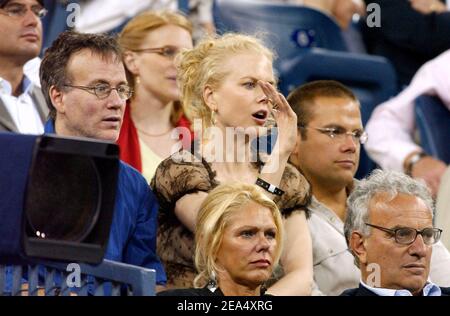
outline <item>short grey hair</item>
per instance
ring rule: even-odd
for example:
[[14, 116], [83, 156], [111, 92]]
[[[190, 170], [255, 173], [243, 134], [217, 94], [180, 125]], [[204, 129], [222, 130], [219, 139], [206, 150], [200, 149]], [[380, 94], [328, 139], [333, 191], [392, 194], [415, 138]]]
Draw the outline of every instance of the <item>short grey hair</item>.
[[344, 231], [347, 243], [348, 245], [352, 231], [358, 231], [365, 237], [370, 236], [371, 228], [364, 224], [369, 221], [369, 203], [374, 196], [380, 193], [385, 193], [389, 194], [390, 199], [394, 199], [399, 193], [415, 196], [423, 200], [433, 216], [434, 210], [434, 203], [430, 191], [423, 180], [414, 179], [403, 173], [394, 171], [384, 171], [376, 168], [366, 179], [360, 181], [351, 193], [347, 200], [347, 214], [344, 226]]

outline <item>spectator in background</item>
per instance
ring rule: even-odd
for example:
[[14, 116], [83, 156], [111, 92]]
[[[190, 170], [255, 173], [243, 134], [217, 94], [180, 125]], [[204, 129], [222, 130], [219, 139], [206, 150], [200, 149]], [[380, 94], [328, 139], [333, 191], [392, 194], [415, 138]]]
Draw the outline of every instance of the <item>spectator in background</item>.
[[350, 51], [358, 53], [365, 53], [366, 52], [361, 34], [358, 29], [351, 27], [352, 20], [354, 15], [365, 16], [366, 12], [363, 0], [276, 0], [277, 2], [281, 2], [289, 4], [293, 4], [305, 6], [318, 10], [334, 18], [334, 19], [341, 28], [343, 37], [349, 50]]
[[193, 24], [193, 36], [194, 42], [200, 41], [203, 37], [208, 36], [213, 36], [216, 32], [214, 23], [213, 18], [213, 0], [189, 0], [189, 19]]
[[80, 32], [95, 33], [109, 32], [115, 29], [119, 29], [132, 18], [141, 12], [147, 10], [164, 10], [177, 11], [177, 0], [129, 0], [125, 1], [121, 0], [87, 0], [85, 1], [79, 1], [80, 9], [80, 15], [75, 21], [75, 30]]
[[[76, 21], [75, 30], [82, 32], [94, 33], [107, 32], [120, 32], [123, 27], [128, 21], [141, 12], [148, 10], [157, 11], [168, 11], [175, 12], [179, 10], [178, 5], [178, 0], [130, 0], [126, 1], [118, 0], [89, 0], [85, 1], [80, 1], [80, 16]], [[189, 0], [188, 7], [189, 12], [185, 12], [190, 20], [193, 24], [193, 36], [197, 42], [206, 35], [213, 35], [215, 31], [212, 14], [212, 0]]]
[[345, 224], [345, 233], [350, 249], [361, 272], [361, 280], [358, 288], [347, 290], [341, 295], [348, 296], [450, 296], [450, 288], [441, 288], [429, 280], [430, 262], [433, 249], [432, 245], [439, 241], [442, 230], [433, 226], [433, 201], [425, 185], [403, 174], [397, 172], [376, 170], [366, 179], [361, 181], [350, 195], [348, 201], [349, 211]]
[[[127, 83], [121, 48], [114, 38], [105, 35], [83, 34], [67, 31], [60, 34], [51, 47], [47, 49], [41, 64], [40, 73], [42, 88], [50, 109], [50, 118], [45, 127], [45, 132], [65, 136], [85, 137], [113, 142], [118, 138], [126, 100], [130, 98], [132, 93]], [[157, 201], [141, 174], [127, 164], [120, 162], [114, 215], [105, 258], [156, 270], [157, 290], [161, 290], [166, 281], [164, 269], [156, 254]]]
[[365, 0], [366, 4], [375, 3], [380, 6], [381, 27], [371, 27], [365, 26], [364, 31], [365, 42], [369, 53], [386, 57], [393, 63], [398, 75], [399, 88], [409, 84], [413, 76], [422, 65], [450, 48], [450, 38], [447, 31], [450, 30], [450, 12], [445, 10], [445, 0]]
[[[347, 245], [344, 235], [344, 222], [348, 212], [347, 203], [347, 197], [358, 183], [354, 177], [358, 167], [361, 145], [368, 139], [363, 129], [359, 102], [351, 91], [340, 83], [333, 81], [316, 81], [305, 84], [294, 90], [288, 97], [288, 101], [297, 115], [299, 127], [296, 146], [290, 157], [290, 162], [298, 168], [311, 184], [313, 196], [309, 209], [311, 214], [308, 224], [311, 233], [313, 249], [313, 263], [315, 287], [312, 295], [339, 295], [343, 290], [357, 286], [361, 275], [353, 262], [353, 257], [347, 250]], [[433, 246], [433, 255], [430, 274], [432, 281], [442, 286], [450, 286], [450, 254], [443, 244], [439, 242]]]
[[332, 17], [335, 18], [340, 27], [344, 30], [348, 28], [352, 20], [353, 15], [356, 14], [363, 16], [365, 15], [365, 5], [362, 0], [275, 0], [277, 1], [292, 4], [296, 4], [305, 6], [310, 7], [323, 12]]
[[[267, 289], [269, 293], [277, 295], [310, 295], [312, 280], [312, 260], [311, 243], [306, 219], [309, 199], [309, 185], [302, 175], [287, 161], [295, 143], [297, 117], [283, 96], [275, 90], [275, 78], [273, 72], [273, 54], [254, 37], [235, 34], [227, 34], [215, 39], [205, 39], [193, 49], [183, 52], [179, 59], [178, 70], [183, 104], [189, 117], [201, 120], [202, 124], [199, 137], [200, 148], [191, 152], [184, 150], [166, 159], [159, 165], [151, 185], [160, 203], [158, 242], [158, 251], [164, 263], [168, 276], [168, 287], [191, 287], [196, 274], [193, 261], [194, 249], [193, 235], [200, 206], [209, 192], [218, 185], [237, 181], [253, 184], [258, 183], [268, 190], [267, 194], [276, 202], [284, 218], [286, 246], [281, 257], [282, 273], [276, 277], [277, 281]], [[268, 123], [271, 115], [277, 123], [278, 135], [275, 147], [265, 161], [250, 158], [250, 143], [265, 130], [260, 128]], [[208, 155], [209, 150], [215, 151], [215, 155]]]
[[43, 6], [43, 1], [31, 0], [0, 0], [0, 29], [2, 33], [2, 38], [0, 42], [0, 131], [5, 131], [32, 134], [41, 134], [44, 130], [44, 125], [48, 112], [48, 108], [40, 88], [32, 74], [37, 72], [30, 71], [24, 74], [24, 65], [38, 56], [40, 52], [42, 43], [42, 25], [41, 18], [45, 16], [46, 10]]
[[282, 251], [283, 233], [283, 225], [280, 212], [275, 203], [254, 185], [236, 182], [237, 183], [220, 185], [210, 192], [200, 207], [195, 232], [195, 263], [198, 273], [194, 282], [195, 288], [171, 290], [160, 293], [165, 296], [257, 296], [264, 294], [264, 283], [269, 280], [275, 267], [278, 263]]
[[[180, 50], [192, 48], [192, 25], [184, 16], [176, 13], [147, 11], [140, 14], [128, 22], [119, 36], [119, 42], [124, 50], [124, 59], [128, 80], [134, 92], [133, 98], [128, 101], [118, 142], [121, 148], [121, 159], [139, 170], [149, 183], [152, 178], [159, 163], [164, 159], [170, 156], [178, 140], [173, 138], [172, 131], [174, 127], [183, 127], [190, 128], [190, 121], [184, 116], [180, 100], [180, 92], [176, 81], [177, 73], [174, 63], [174, 58]], [[184, 147], [189, 147], [191, 139], [183, 139]]]
[[450, 6], [450, 3], [445, 4], [445, 1], [437, 0], [409, 0], [413, 9], [421, 13], [426, 14], [436, 13], [438, 14], [446, 12]]
[[450, 111], [450, 83], [449, 79], [450, 73], [450, 49], [444, 53], [422, 66], [414, 77], [410, 85], [397, 96], [376, 107], [367, 124], [367, 130], [370, 136], [365, 148], [370, 157], [384, 169], [403, 171], [415, 178], [420, 178], [424, 179], [435, 197], [439, 188], [440, 180], [446, 169], [446, 165], [443, 161], [425, 154], [420, 146], [414, 142], [415, 119], [414, 112], [414, 102], [416, 98], [423, 94], [437, 95]]

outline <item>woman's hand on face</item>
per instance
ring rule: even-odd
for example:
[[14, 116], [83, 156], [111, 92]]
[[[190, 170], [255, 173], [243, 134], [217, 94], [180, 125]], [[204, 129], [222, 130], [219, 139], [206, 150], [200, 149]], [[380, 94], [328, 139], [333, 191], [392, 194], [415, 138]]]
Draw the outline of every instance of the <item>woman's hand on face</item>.
[[278, 149], [280, 154], [290, 155], [294, 148], [296, 143], [297, 131], [297, 117], [284, 96], [276, 90], [272, 84], [259, 80], [258, 83], [269, 100], [271, 110], [276, 121], [278, 129], [278, 137], [277, 142], [279, 145]]

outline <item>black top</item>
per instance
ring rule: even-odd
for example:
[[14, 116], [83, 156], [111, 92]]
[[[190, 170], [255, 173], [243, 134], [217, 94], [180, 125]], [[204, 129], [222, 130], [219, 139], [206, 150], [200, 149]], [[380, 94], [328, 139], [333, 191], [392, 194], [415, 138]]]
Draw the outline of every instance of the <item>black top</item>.
[[206, 287], [202, 288], [197, 288], [177, 289], [173, 289], [164, 291], [157, 293], [157, 296], [224, 296], [224, 295], [220, 289], [221, 288], [217, 288], [215, 292], [212, 292]]
[[450, 24], [450, 12], [438, 14], [434, 13], [425, 15], [420, 13], [412, 8], [409, 0], [365, 0], [366, 4], [373, 3], [379, 4], [381, 9], [380, 20], [381, 18], [381, 27], [369, 27], [364, 23], [363, 33], [366, 45], [369, 53], [386, 57], [391, 61], [396, 69], [400, 85], [408, 84], [413, 76], [422, 64], [434, 58], [446, 50], [450, 48], [450, 38], [449, 34]]
[[[159, 202], [157, 252], [165, 268], [167, 279], [167, 285], [172, 288], [192, 288], [194, 279], [197, 273], [194, 264], [194, 234], [180, 221], [175, 212], [176, 202], [185, 195], [201, 192], [208, 193], [220, 184], [212, 167], [203, 157], [195, 155], [186, 150], [182, 150], [161, 162], [156, 171], [151, 183], [151, 187]], [[307, 219], [310, 213], [308, 208], [311, 198], [311, 187], [305, 177], [292, 165], [288, 163], [284, 171], [279, 188], [285, 192], [282, 196], [274, 196], [273, 200], [277, 205], [282, 215], [287, 218], [294, 212], [305, 212]]]
[[[361, 284], [359, 284], [359, 288], [348, 289], [339, 295], [342, 296], [378, 296], [377, 294], [371, 291], [365, 287]], [[440, 287], [440, 288], [442, 292], [441, 296], [450, 296], [450, 287]]]

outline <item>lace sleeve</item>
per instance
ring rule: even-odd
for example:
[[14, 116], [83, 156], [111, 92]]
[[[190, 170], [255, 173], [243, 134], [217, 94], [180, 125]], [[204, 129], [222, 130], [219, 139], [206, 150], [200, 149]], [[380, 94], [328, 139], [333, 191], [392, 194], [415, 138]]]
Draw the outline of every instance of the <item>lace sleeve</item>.
[[288, 164], [283, 174], [283, 177], [280, 185], [281, 189], [286, 192], [280, 197], [276, 197], [274, 200], [277, 204], [281, 212], [284, 217], [288, 217], [293, 211], [302, 210], [306, 212], [307, 219], [309, 218], [310, 212], [308, 209], [311, 199], [312, 194], [311, 191], [311, 187], [309, 183], [303, 175], [292, 165]]
[[209, 167], [207, 169], [206, 163], [187, 151], [180, 151], [180, 152], [166, 159], [160, 163], [150, 184], [151, 188], [157, 197], [160, 205], [160, 212], [167, 213], [173, 213], [176, 201], [187, 194], [195, 193], [200, 191], [209, 192], [215, 186], [214, 181], [214, 175]]

